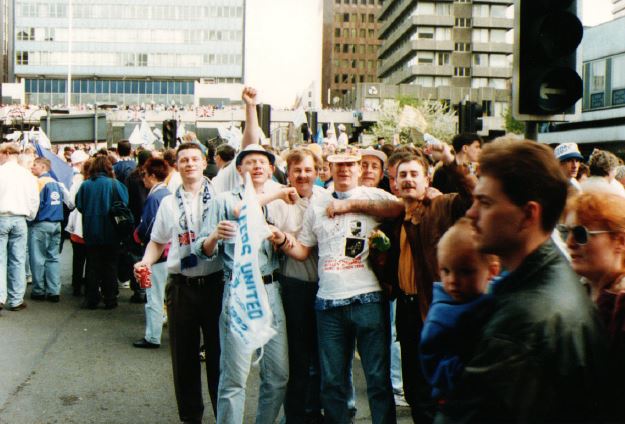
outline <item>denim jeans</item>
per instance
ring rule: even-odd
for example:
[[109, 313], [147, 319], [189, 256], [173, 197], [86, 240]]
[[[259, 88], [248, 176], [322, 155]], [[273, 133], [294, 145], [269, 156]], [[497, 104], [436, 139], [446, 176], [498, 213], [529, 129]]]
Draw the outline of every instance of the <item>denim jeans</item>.
[[342, 424], [351, 422], [348, 407], [350, 385], [346, 376], [357, 345], [367, 383], [367, 392], [373, 424], [392, 423], [396, 421], [394, 400], [390, 377], [390, 348], [388, 306], [384, 303], [371, 303], [369, 304], [356, 304], [317, 311], [317, 321], [321, 374], [321, 397], [326, 422]]
[[[289, 369], [286, 327], [280, 291], [280, 285], [278, 281], [264, 286], [267, 292], [269, 302], [273, 315], [273, 327], [278, 333], [263, 346], [263, 355], [260, 361], [260, 374], [261, 382], [259, 390], [258, 408], [256, 414], [256, 424], [274, 424], [285, 397]], [[220, 323], [220, 333], [222, 349], [217, 418], [217, 422], [221, 424], [236, 424], [243, 423], [246, 385], [253, 356], [241, 351], [235, 336], [228, 331], [228, 325], [226, 314], [222, 312]], [[223, 308], [227, 308], [230, 288], [229, 282], [224, 296]]]
[[23, 301], [26, 288], [25, 265], [26, 259], [27, 237], [27, 228], [26, 219], [21, 216], [0, 216], [0, 303], [4, 303], [9, 307], [19, 306]]
[[151, 279], [152, 287], [146, 289], [147, 302], [145, 306], [146, 321], [145, 340], [151, 343], [160, 344], [163, 324], [164, 304], [164, 296], [167, 279], [167, 265], [165, 261], [151, 266]]
[[321, 413], [320, 394], [320, 378], [316, 322], [314, 307], [315, 298], [318, 290], [318, 284], [293, 278], [281, 276], [280, 280], [282, 287], [282, 298], [286, 321], [289, 357], [289, 378], [284, 405], [284, 411], [287, 424], [304, 422], [307, 416], [317, 416]]
[[60, 254], [59, 250], [59, 246], [61, 238], [61, 226], [60, 222], [54, 222], [42, 221], [31, 224], [29, 231], [29, 237], [28, 241], [31, 271], [33, 284], [31, 293], [35, 295], [59, 295], [61, 287], [59, 258]]

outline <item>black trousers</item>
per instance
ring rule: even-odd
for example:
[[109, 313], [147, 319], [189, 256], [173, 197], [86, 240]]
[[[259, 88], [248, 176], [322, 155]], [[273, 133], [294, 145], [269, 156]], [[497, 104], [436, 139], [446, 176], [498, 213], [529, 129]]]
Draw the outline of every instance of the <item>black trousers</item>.
[[282, 288], [282, 297], [287, 329], [287, 336], [289, 356], [289, 377], [284, 404], [286, 423], [302, 423], [309, 417], [319, 416], [321, 411], [320, 388], [320, 370], [317, 337], [316, 316], [314, 308], [315, 297], [318, 290], [318, 284], [287, 277], [279, 276]]
[[175, 276], [169, 275], [165, 295], [168, 318], [168, 329], [170, 341], [175, 391], [180, 421], [201, 422], [204, 409], [202, 396], [201, 365], [199, 355], [202, 335], [206, 352], [206, 376], [214, 415], [216, 415], [219, 373], [220, 349], [219, 324], [224, 288], [223, 271], [207, 277], [209, 284], [197, 285], [186, 284]]
[[415, 423], [432, 423], [435, 412], [435, 404], [431, 397], [431, 387], [423, 375], [420, 364], [419, 353], [420, 336], [423, 325], [418, 305], [417, 296], [409, 296], [401, 295], [397, 298], [396, 309], [396, 324], [397, 336], [400, 343], [402, 361], [402, 374], [405, 398], [411, 409], [412, 418]]
[[99, 304], [100, 300], [104, 301], [105, 305], [111, 305], [116, 304], [118, 291], [117, 280], [117, 268], [120, 246], [112, 245], [102, 245], [100, 246], [86, 246], [86, 285], [85, 296], [88, 305], [95, 306]]
[[72, 287], [75, 292], [79, 292], [86, 283], [85, 275], [86, 253], [86, 245], [72, 241]]

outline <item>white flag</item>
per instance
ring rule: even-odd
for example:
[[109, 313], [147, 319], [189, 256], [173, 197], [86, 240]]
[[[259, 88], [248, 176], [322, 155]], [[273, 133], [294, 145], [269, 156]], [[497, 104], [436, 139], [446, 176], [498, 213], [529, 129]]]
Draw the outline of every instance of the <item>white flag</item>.
[[145, 146], [150, 146], [155, 142], [156, 138], [149, 126], [149, 124], [144, 120], [142, 120], [140, 128], [140, 135], [142, 140], [142, 144]]
[[235, 254], [231, 289], [227, 307], [227, 312], [229, 325], [228, 330], [239, 340], [246, 351], [251, 352], [267, 343], [277, 333], [272, 327], [272, 313], [260, 271], [258, 259], [258, 254], [262, 241], [271, 234], [265, 220], [254, 189], [249, 172], [246, 177], [245, 190], [238, 222], [238, 230], [235, 243]]
[[306, 114], [303, 108], [301, 107], [295, 111], [295, 115], [293, 117], [293, 123], [295, 127], [298, 127], [308, 122]]
[[139, 125], [135, 125], [135, 127], [132, 132], [128, 139], [129, 142], [133, 145], [139, 145], [143, 143], [143, 139], [140, 132]]
[[51, 142], [41, 127], [40, 127], [38, 131], [38, 141], [41, 146], [49, 150], [51, 150]]

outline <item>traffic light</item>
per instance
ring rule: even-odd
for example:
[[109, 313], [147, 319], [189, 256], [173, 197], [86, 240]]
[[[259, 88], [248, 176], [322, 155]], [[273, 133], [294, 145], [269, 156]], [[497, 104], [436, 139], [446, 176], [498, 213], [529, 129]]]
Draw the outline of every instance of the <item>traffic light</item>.
[[513, 78], [513, 114], [516, 119], [527, 121], [542, 121], [557, 120], [552, 115], [574, 112], [575, 103], [582, 97], [582, 80], [577, 72], [577, 59], [576, 50], [583, 37], [583, 26], [577, 16], [578, 0], [516, 0], [514, 32], [515, 31]]
[[175, 148], [177, 143], [176, 144], [177, 128], [177, 120], [164, 120], [162, 126], [163, 143], [166, 148]]
[[476, 133], [483, 129], [483, 122], [482, 117], [483, 113], [483, 109], [481, 105], [475, 102], [469, 102], [467, 106], [468, 106], [468, 132], [472, 133]]

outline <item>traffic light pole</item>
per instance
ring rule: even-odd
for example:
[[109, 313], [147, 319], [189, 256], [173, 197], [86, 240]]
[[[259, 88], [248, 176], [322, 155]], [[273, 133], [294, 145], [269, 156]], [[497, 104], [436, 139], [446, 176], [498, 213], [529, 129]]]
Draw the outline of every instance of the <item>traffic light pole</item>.
[[525, 137], [528, 141], [529, 140], [537, 141], [538, 128], [539, 122], [533, 121], [526, 121], [525, 124]]

